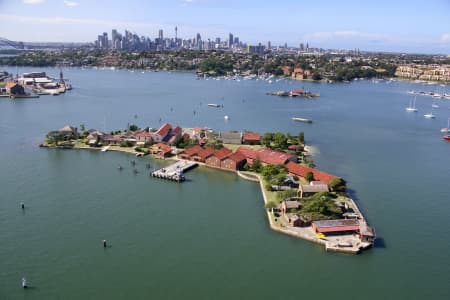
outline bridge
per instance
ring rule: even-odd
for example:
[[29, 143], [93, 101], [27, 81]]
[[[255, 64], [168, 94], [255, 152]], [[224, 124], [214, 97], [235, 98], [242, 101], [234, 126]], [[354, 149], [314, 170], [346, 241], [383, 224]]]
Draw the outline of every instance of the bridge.
[[0, 49], [24, 49], [24, 43], [22, 42], [12, 41], [2, 37], [0, 37]]

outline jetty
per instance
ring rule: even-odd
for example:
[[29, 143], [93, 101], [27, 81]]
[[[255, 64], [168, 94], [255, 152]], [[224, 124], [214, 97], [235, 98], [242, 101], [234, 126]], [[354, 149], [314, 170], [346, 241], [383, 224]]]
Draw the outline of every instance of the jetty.
[[197, 166], [198, 166], [198, 163], [190, 161], [177, 161], [176, 163], [152, 172], [151, 175], [153, 177], [170, 180], [180, 182], [185, 181], [184, 172], [188, 171]]

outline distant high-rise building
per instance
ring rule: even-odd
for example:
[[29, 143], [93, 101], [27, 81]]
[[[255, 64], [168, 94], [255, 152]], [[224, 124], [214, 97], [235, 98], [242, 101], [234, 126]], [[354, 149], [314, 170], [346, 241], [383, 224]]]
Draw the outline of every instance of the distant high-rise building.
[[240, 45], [239, 44], [239, 37], [234, 37], [233, 44], [236, 46]]
[[300, 51], [304, 51], [304, 44], [302, 43], [300, 43]]
[[164, 36], [163, 38], [163, 30], [161, 29], [159, 29], [158, 34], [158, 38], [161, 40], [163, 40]]
[[231, 33], [229, 33], [228, 42], [228, 48], [231, 48], [233, 44], [233, 34]]
[[309, 45], [307, 41], [306, 45], [306, 49], [304, 50], [308, 51], [309, 49]]
[[269, 41], [267, 41], [267, 47], [266, 45], [267, 50], [270, 50], [271, 48], [271, 42]]

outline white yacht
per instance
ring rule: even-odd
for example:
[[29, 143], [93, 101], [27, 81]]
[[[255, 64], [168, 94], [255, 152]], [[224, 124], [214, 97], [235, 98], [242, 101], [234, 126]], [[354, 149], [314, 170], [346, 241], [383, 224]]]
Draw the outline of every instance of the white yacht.
[[416, 95], [413, 100], [411, 100], [409, 105], [406, 109], [407, 112], [416, 112], [418, 111], [416, 107], [415, 108], [416, 99]]

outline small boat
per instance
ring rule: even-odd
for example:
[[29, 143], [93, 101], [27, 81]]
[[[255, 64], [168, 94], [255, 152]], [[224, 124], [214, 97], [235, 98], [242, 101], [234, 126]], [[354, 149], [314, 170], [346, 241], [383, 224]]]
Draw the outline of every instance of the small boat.
[[443, 136], [443, 139], [449, 141], [450, 141], [450, 135], [447, 135]]
[[434, 108], [439, 108], [439, 106], [437, 104], [433, 103], [432, 106]]
[[297, 117], [293, 117], [292, 120], [294, 121], [308, 123], [312, 123], [312, 120], [310, 119], [303, 118]]
[[409, 105], [406, 109], [407, 112], [417, 112], [417, 108], [415, 106], [416, 101], [416, 97], [415, 95], [414, 100], [411, 100]]
[[101, 152], [105, 152], [109, 150], [110, 146], [109, 145], [104, 147], [101, 149]]
[[224, 118], [225, 120], [229, 120], [230, 119], [228, 115], [225, 115]]
[[425, 114], [424, 117], [428, 119], [434, 119], [436, 117], [433, 113], [433, 106], [432, 109], [430, 113], [429, 114]]
[[207, 105], [211, 107], [216, 107], [217, 108], [222, 106], [220, 104], [212, 103], [208, 103]]
[[448, 123], [446, 128], [442, 128], [440, 131], [440, 132], [445, 133], [449, 133], [450, 131], [450, 117], [448, 120]]
[[22, 278], [22, 288], [26, 289], [27, 288], [28, 288], [27, 280], [24, 278]]

